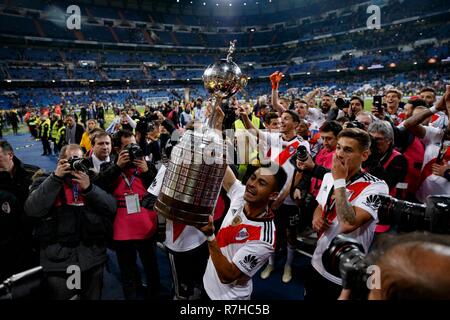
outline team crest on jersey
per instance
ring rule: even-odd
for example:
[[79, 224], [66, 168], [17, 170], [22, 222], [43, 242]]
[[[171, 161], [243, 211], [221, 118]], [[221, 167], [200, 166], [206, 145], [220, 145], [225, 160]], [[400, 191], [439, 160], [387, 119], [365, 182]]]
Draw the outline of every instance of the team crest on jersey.
[[239, 216], [241, 215], [236, 215], [232, 221], [232, 225], [235, 226], [241, 223], [242, 221], [241, 217]]
[[9, 203], [8, 202], [4, 202], [1, 207], [3, 212], [7, 214], [9, 214], [11, 212], [11, 208]]
[[241, 241], [247, 239], [249, 236], [249, 234], [246, 228], [242, 228], [244, 229], [241, 229], [238, 233], [235, 238], [236, 240]]
[[292, 154], [294, 153], [295, 149], [292, 145], [290, 146], [289, 147], [289, 153]]

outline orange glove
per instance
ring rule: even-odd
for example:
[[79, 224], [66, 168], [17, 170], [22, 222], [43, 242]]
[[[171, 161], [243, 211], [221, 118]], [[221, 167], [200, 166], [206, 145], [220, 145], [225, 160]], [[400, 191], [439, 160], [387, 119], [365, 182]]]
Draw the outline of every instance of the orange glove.
[[272, 74], [271, 74], [269, 78], [272, 84], [272, 88], [273, 90], [277, 90], [279, 85], [279, 83], [284, 76], [280, 71], [277, 71]]

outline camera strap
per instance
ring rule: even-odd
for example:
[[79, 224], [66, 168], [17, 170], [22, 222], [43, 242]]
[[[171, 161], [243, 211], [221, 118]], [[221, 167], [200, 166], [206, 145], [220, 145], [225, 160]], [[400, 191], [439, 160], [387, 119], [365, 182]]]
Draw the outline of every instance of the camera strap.
[[[333, 198], [334, 192], [334, 185], [333, 185], [328, 195], [326, 203], [323, 212], [323, 218], [327, 218], [332, 215], [335, 207], [336, 201], [334, 196]], [[347, 187], [360, 178], [364, 175], [364, 172], [360, 171], [359, 172], [352, 176], [346, 184], [346, 188]]]

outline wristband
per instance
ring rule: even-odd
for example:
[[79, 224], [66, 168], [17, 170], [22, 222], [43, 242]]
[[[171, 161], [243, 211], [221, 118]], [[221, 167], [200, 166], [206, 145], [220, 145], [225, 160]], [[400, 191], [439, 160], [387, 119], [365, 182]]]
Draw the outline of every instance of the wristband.
[[214, 241], [215, 240], [215, 236], [214, 233], [211, 235], [206, 237], [207, 241], [210, 242]]
[[345, 179], [338, 179], [334, 181], [334, 189], [343, 188], [347, 187], [346, 186], [346, 182]]
[[438, 110], [437, 111], [435, 106], [431, 106], [433, 107], [429, 108], [429, 112], [430, 111], [434, 114], [435, 114], [439, 111]]
[[449, 181], [450, 183], [450, 169], [446, 169], [448, 170], [444, 171], [443, 177]]

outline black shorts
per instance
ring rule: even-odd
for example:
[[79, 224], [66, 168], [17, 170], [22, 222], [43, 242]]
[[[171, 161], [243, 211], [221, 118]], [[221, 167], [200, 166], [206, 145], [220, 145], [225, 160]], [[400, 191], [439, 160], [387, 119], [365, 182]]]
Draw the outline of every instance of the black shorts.
[[196, 248], [186, 252], [175, 252], [167, 248], [168, 255], [171, 269], [174, 288], [174, 292], [176, 300], [195, 300], [200, 299], [203, 289], [203, 276], [206, 269], [209, 253], [207, 242], [205, 241], [203, 244]]
[[277, 228], [281, 228], [283, 229], [290, 228], [294, 229], [299, 225], [300, 221], [300, 213], [299, 208], [295, 205], [290, 205], [282, 204], [279, 208], [275, 213], [275, 221]]

